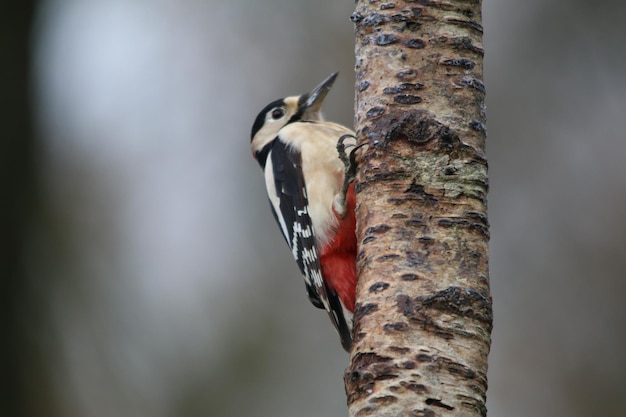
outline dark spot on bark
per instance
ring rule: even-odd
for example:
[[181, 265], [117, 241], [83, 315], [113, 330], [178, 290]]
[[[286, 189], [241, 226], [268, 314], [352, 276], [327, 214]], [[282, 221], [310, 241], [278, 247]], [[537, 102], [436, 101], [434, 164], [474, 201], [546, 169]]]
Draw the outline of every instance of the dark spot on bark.
[[372, 27], [381, 25], [387, 21], [387, 19], [384, 15], [377, 13], [373, 13], [364, 17], [362, 16], [361, 20], [357, 23], [361, 23], [363, 26], [368, 27]]
[[400, 40], [399, 39], [396, 35], [390, 34], [382, 34], [377, 37], [375, 41], [377, 45], [382, 46], [391, 45], [396, 43]]
[[410, 80], [414, 79], [417, 75], [417, 72], [413, 69], [406, 69], [396, 73], [396, 77], [402, 80]]
[[421, 23], [413, 21], [407, 21], [405, 24], [406, 31], [407, 30], [413, 32], [417, 31], [422, 25], [421, 24]]
[[470, 128], [476, 131], [481, 132], [485, 132], [486, 130], [486, 128], [484, 124], [480, 121], [476, 119], [473, 119], [469, 124]]
[[385, 109], [382, 107], [371, 107], [366, 113], [366, 117], [371, 118], [375, 118], [380, 116], [384, 114], [385, 113]]
[[443, 408], [447, 410], [452, 410], [455, 408], [453, 407], [443, 403], [441, 400], [432, 398], [428, 398], [424, 401], [427, 405], [431, 405], [437, 407]]
[[[425, 308], [437, 310], [445, 313], [477, 320], [486, 324], [491, 330], [493, 316], [492, 311], [491, 299], [490, 298], [471, 288], [450, 287], [431, 295], [418, 297], [414, 299], [401, 295], [397, 297], [398, 307], [404, 315], [412, 319], [417, 315], [417, 312]], [[412, 308], [413, 312], [409, 312]]]
[[454, 49], [470, 51], [478, 54], [481, 56], [485, 54], [483, 48], [474, 45], [471, 38], [466, 36], [461, 36], [459, 37], [455, 37], [450, 40], [450, 44]]
[[434, 0], [411, 0], [421, 5], [425, 6], [429, 6], [433, 8], [444, 10], [452, 10], [453, 6], [448, 3], [438, 1], [438, 0], [432, 1]]
[[396, 198], [388, 198], [386, 201], [391, 204], [398, 205], [400, 205], [406, 202], [407, 201], [406, 199]]
[[469, 18], [472, 18], [474, 15], [473, 11], [468, 9], [466, 9], [462, 11], [462, 14]]
[[354, 315], [357, 316], [363, 316], [371, 314], [373, 312], [378, 310], [378, 304], [372, 303], [371, 303], [363, 305], [359, 304], [358, 303], [355, 309]]
[[348, 399], [348, 404], [362, 398], [367, 398], [373, 391], [375, 381], [371, 372], [368, 372], [365, 367], [358, 366], [358, 364], [354, 364], [353, 360], [353, 369], [357, 369], [357, 370], [344, 374], [344, 379], [346, 387], [346, 391], [350, 393]]
[[419, 278], [418, 275], [412, 273], [409, 273], [401, 275], [401, 279], [404, 281], [413, 281], [418, 279]]
[[450, 360], [446, 365], [446, 368], [450, 374], [458, 375], [466, 379], [475, 379], [477, 375], [475, 371], [468, 367], [460, 363], [456, 362]]
[[416, 183], [414, 179], [411, 185], [403, 193], [409, 193], [417, 195], [420, 199], [429, 204], [433, 205], [438, 203], [438, 200], [431, 194], [425, 191], [424, 186]]
[[475, 63], [471, 60], [466, 58], [448, 58], [450, 59], [445, 59], [441, 61], [442, 65], [457, 67], [461, 67], [467, 70], [471, 70], [475, 67]]
[[385, 282], [378, 282], [369, 287], [369, 292], [374, 293], [379, 293], [389, 288], [390, 284]]
[[420, 103], [422, 101], [421, 97], [414, 95], [404, 94], [401, 94], [394, 96], [394, 102], [398, 103], [399, 104], [407, 104], [407, 105]]
[[409, 19], [408, 18], [408, 17], [404, 15], [400, 14], [395, 14], [391, 16], [391, 21], [392, 21], [396, 23], [403, 22]]
[[408, 330], [409, 327], [407, 323], [401, 322], [398, 322], [394, 323], [388, 323], [384, 325], [383, 326], [383, 330], [388, 333], [394, 331], [404, 331]]
[[440, 130], [440, 134], [439, 141], [443, 148], [451, 148], [460, 142], [459, 135], [450, 128], [444, 125]]
[[411, 91], [415, 91], [419, 90], [423, 88], [424, 84], [422, 83], [416, 82], [418, 83], [403, 83], [398, 86], [401, 92]]
[[350, 372], [347, 376], [346, 374], [346, 379], [352, 382], [357, 381], [362, 375], [361, 373], [354, 371], [355, 372]]
[[380, 9], [383, 10], [391, 9], [395, 8], [395, 4], [393, 3], [387, 3], [380, 5]]
[[392, 361], [392, 357], [380, 356], [374, 353], [360, 353], [356, 355], [353, 361], [353, 364], [359, 367], [365, 367], [369, 366], [373, 364], [382, 363], [387, 363]]
[[400, 353], [401, 354], [405, 354], [409, 352], [410, 350], [409, 348], [403, 347], [391, 346], [390, 345], [389, 350]]
[[403, 219], [409, 217], [406, 214], [402, 213], [395, 213], [390, 217], [393, 218], [401, 218]]
[[425, 225], [423, 221], [418, 219], [413, 219], [405, 221], [405, 225], [408, 227], [422, 227]]
[[400, 255], [396, 254], [385, 254], [387, 255], [383, 255], [377, 258], [378, 261], [383, 261], [396, 259], [400, 257]]
[[435, 242], [435, 239], [429, 236], [423, 236], [419, 238], [418, 237], [418, 241], [421, 243], [426, 244], [431, 244]]
[[433, 358], [431, 355], [423, 354], [425, 353], [421, 353], [417, 355], [416, 356], [416, 360], [419, 362], [432, 362]]
[[453, 166], [446, 166], [444, 169], [444, 175], [449, 175], [447, 176], [454, 175], [458, 172], [458, 168], [457, 168]]
[[456, 227], [466, 228], [470, 230], [476, 231], [487, 237], [491, 236], [490, 235], [488, 227], [484, 224], [471, 221], [465, 218], [441, 218], [437, 223], [439, 226], [447, 228]]
[[[401, 119], [394, 115], [388, 115], [376, 123], [383, 135], [385, 142], [394, 141], [408, 141], [415, 144], [423, 144], [435, 137], [435, 131], [430, 131], [436, 128], [434, 124], [431, 120], [426, 118], [427, 112], [423, 110], [414, 111], [400, 114]], [[392, 130], [388, 130], [390, 125]]]
[[352, 22], [357, 23], [361, 22], [363, 20], [363, 16], [359, 13], [357, 12], [355, 12], [351, 14], [350, 19]]
[[[484, 417], [487, 416], [487, 410], [485, 402], [479, 399], [466, 396], [460, 396], [456, 396], [461, 399], [461, 404], [463, 408], [467, 408], [475, 410], [475, 415]], [[469, 384], [469, 387], [475, 391], [478, 395], [484, 396], [484, 389], [474, 385]]]
[[425, 385], [412, 382], [411, 382], [404, 381], [400, 382], [400, 387], [401, 386], [407, 390], [414, 392], [418, 394], [425, 394], [429, 392], [428, 388]]
[[467, 86], [475, 89], [480, 92], [485, 93], [486, 92], [484, 83], [480, 80], [477, 79], [470, 76], [466, 76], [462, 78], [457, 82], [457, 83], [461, 85]]
[[406, 369], [414, 369], [418, 366], [417, 365], [415, 362], [411, 361], [406, 361], [401, 365]]
[[432, 313], [422, 304], [420, 297], [413, 299], [405, 295], [401, 294], [396, 297], [396, 305], [399, 312], [409, 319], [409, 322], [420, 326], [424, 330], [435, 336], [439, 337], [445, 340], [452, 340], [455, 336], [454, 331], [443, 327], [433, 320]]
[[362, 240], [362, 244], [366, 244], [371, 242], [375, 240], [377, 238], [374, 236], [368, 236]]
[[408, 296], [402, 294], [397, 296], [397, 306], [401, 313], [408, 317], [410, 317], [415, 313], [416, 303]]
[[375, 415], [376, 411], [378, 407], [368, 407], [370, 406], [362, 408], [356, 413], [355, 417], [367, 417]]
[[467, 217], [483, 224], [483, 225], [488, 227], [489, 225], [487, 216], [483, 213], [470, 211], [468, 211], [463, 214]]
[[365, 90], [369, 87], [370, 83], [367, 81], [362, 81], [358, 86], [359, 91], [361, 92]]
[[[393, 379], [397, 378], [399, 376], [395, 373], [390, 372], [388, 373], [382, 373], [382, 372], [377, 376], [376, 375], [375, 380], [379, 381]], [[385, 368], [391, 371], [394, 368], [390, 367]]]
[[449, 23], [459, 26], [470, 28], [480, 33], [483, 33], [483, 27], [479, 24], [477, 22], [465, 20], [450, 18], [449, 18], [445, 20]]
[[410, 48], [416, 49], [420, 49], [424, 48], [426, 44], [425, 43], [422, 39], [418, 38], [412, 38], [414, 39], [409, 39], [404, 42], [404, 45]]
[[407, 251], [406, 253], [407, 257], [407, 261], [410, 266], [413, 267], [418, 267], [424, 264], [426, 256], [426, 254], [416, 251]]
[[392, 358], [378, 355], [374, 353], [358, 353], [352, 360], [349, 369], [344, 375], [344, 380], [346, 383], [346, 389], [350, 394], [348, 400], [349, 404], [357, 399], [369, 396], [373, 391], [374, 385], [376, 381], [392, 379], [397, 378], [397, 368], [392, 363]]
[[387, 172], [387, 164], [383, 162], [380, 166], [380, 170], [371, 176], [371, 180], [379, 181], [383, 182], [390, 181], [394, 181], [401, 180], [405, 179], [407, 174], [403, 171], [399, 170], [397, 171]]
[[381, 224], [379, 225], [373, 226], [366, 229], [365, 233], [366, 235], [373, 234], [378, 234], [386, 232], [391, 229], [391, 227], [385, 224]]
[[445, 127], [426, 112], [422, 113], [417, 112], [418, 119], [416, 124], [412, 126], [411, 137], [412, 142], [420, 144], [428, 142], [436, 138]]
[[434, 417], [436, 416], [434, 411], [430, 409], [426, 408], [425, 409], [419, 410], [412, 410], [411, 413], [410, 417]]
[[403, 92], [412, 91], [417, 91], [423, 88], [423, 84], [421, 83], [403, 83], [393, 87], [387, 87], [383, 89], [383, 93], [386, 94], [395, 94]]
[[387, 405], [395, 403], [398, 401], [398, 398], [394, 396], [390, 395], [386, 395], [384, 396], [376, 397], [369, 400], [369, 402], [384, 406]]

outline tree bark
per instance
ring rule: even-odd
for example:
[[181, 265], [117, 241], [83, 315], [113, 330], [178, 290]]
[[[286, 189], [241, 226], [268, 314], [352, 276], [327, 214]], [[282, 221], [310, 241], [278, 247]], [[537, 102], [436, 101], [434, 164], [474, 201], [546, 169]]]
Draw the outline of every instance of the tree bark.
[[482, 79], [483, 57], [480, 0], [400, 0], [392, 1], [358, 0], [352, 19], [356, 26], [356, 130], [359, 143], [369, 144], [358, 152], [359, 171], [356, 182], [357, 201], [358, 281], [353, 350], [345, 378], [350, 416], [486, 416], [487, 363], [492, 325], [492, 311], [488, 277], [487, 162], [485, 151], [485, 91]]

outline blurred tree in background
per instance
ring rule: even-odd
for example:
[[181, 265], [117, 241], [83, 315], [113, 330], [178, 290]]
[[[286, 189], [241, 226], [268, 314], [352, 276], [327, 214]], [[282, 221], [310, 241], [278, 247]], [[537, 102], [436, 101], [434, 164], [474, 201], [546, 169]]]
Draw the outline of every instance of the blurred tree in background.
[[[298, 272], [266, 206], [262, 181], [248, 148], [252, 119], [269, 100], [303, 92], [333, 70], [342, 73], [326, 104], [327, 118], [350, 125], [353, 117], [353, 2], [273, 0], [255, 2], [173, 1], [154, 2], [47, 0], [39, 4], [30, 38], [31, 2], [22, 2], [2, 14], [3, 37], [2, 207], [2, 298], [3, 415], [84, 417], [117, 416], [312, 416], [345, 414], [346, 408], [341, 376], [348, 360], [325, 316], [309, 306]], [[491, 276], [495, 323], [489, 373], [488, 409], [491, 416], [621, 416], [626, 408], [626, 335], [623, 329], [625, 280], [626, 141], [625, 56], [621, 52], [626, 30], [621, 20], [626, 8], [623, 1], [483, 1], [484, 14], [490, 170]]]
[[2, 207], [0, 211], [0, 330], [0, 357], [2, 380], [0, 388], [0, 415], [15, 417], [38, 415], [56, 416], [57, 409], [50, 379], [48, 361], [42, 339], [49, 330], [42, 325], [41, 314], [41, 286], [46, 284], [37, 281], [38, 277], [29, 276], [29, 239], [34, 232], [33, 227], [39, 211], [38, 151], [40, 146], [35, 139], [32, 112], [32, 39], [31, 32], [35, 11], [35, 1], [21, 1], [4, 8], [0, 16], [0, 54], [2, 61], [0, 76], [3, 82], [0, 112], [2, 116], [0, 126], [0, 184]]

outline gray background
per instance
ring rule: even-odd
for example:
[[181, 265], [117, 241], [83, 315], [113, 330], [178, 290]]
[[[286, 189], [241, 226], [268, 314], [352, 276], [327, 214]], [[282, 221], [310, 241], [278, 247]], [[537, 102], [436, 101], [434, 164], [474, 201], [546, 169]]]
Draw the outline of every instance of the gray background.
[[[346, 416], [342, 373], [348, 360], [326, 316], [312, 307], [306, 299], [303, 283], [270, 213], [260, 172], [249, 151], [250, 126], [258, 111], [272, 99], [307, 91], [334, 70], [342, 73], [325, 106], [328, 118], [351, 126], [353, 115], [353, 1], [320, 0], [206, 1], [49, 0], [41, 3], [35, 34], [37, 125], [42, 151], [38, 158], [45, 190], [42, 218], [29, 239], [29, 275], [42, 301], [32, 316], [32, 337], [44, 353], [60, 415], [68, 417], [289, 416]], [[495, 318], [489, 377], [488, 408], [491, 417], [626, 416], [626, 305], [623, 300], [626, 289], [626, 172], [625, 2], [621, 1], [483, 1], [490, 171], [491, 279]]]

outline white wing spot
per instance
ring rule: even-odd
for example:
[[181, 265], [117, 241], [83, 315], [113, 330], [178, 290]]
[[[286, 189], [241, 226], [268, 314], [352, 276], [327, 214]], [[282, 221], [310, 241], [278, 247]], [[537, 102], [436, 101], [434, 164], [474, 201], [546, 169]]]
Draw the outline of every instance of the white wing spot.
[[303, 248], [303, 259], [302, 259], [305, 263], [310, 264], [314, 262], [317, 258], [316, 253], [314, 249], [312, 250], [307, 248]]
[[302, 225], [299, 221], [295, 221], [293, 225], [293, 233], [291, 246], [294, 259], [298, 260], [299, 256], [298, 257], [298, 252], [300, 249], [298, 246], [298, 236], [303, 234], [302, 233]]

